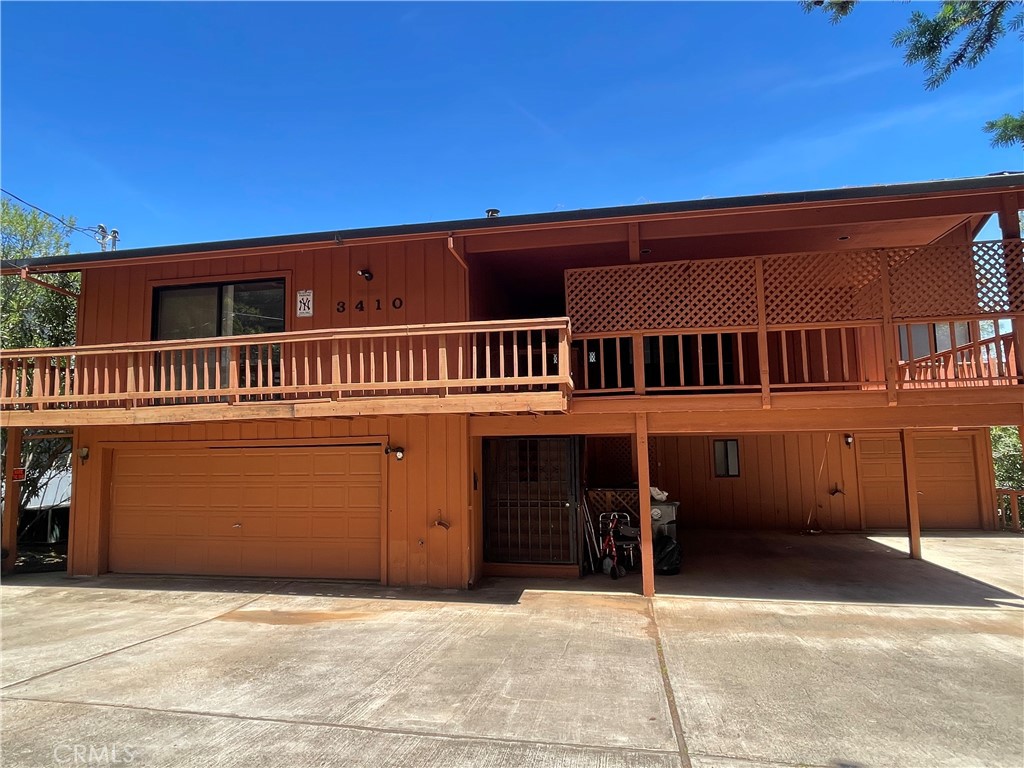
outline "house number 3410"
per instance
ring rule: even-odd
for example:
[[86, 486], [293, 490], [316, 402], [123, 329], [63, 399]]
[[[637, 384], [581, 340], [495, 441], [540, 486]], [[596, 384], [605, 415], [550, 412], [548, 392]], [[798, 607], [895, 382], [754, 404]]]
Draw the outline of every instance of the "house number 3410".
[[[353, 310], [359, 312], [365, 312], [368, 308], [372, 311], [382, 311], [384, 308], [382, 299], [371, 299], [367, 307], [367, 301], [360, 300], [351, 306]], [[402, 309], [404, 302], [402, 298], [398, 297], [391, 300], [391, 307], [396, 310]], [[336, 312], [341, 313], [348, 311], [349, 307], [345, 301], [338, 301], [336, 305]]]

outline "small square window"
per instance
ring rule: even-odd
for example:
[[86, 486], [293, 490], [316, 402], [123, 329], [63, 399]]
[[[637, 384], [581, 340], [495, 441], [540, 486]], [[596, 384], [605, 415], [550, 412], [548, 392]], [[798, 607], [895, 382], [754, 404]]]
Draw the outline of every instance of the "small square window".
[[724, 439], [722, 440], [714, 440], [715, 477], [721, 478], [732, 477], [739, 477], [740, 473], [738, 449], [738, 439]]

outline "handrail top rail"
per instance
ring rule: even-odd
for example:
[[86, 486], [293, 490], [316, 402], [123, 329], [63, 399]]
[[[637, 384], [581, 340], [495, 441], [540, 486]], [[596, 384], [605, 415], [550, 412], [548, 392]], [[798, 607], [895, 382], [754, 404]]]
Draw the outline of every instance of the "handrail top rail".
[[330, 328], [267, 334], [204, 337], [200, 338], [43, 348], [27, 348], [0, 350], [0, 359], [53, 356], [119, 354], [155, 351], [174, 351], [187, 349], [285, 343], [335, 341], [333, 340], [428, 336], [478, 332], [556, 330], [570, 330], [570, 319], [566, 317], [483, 321], [467, 321], [354, 328]]

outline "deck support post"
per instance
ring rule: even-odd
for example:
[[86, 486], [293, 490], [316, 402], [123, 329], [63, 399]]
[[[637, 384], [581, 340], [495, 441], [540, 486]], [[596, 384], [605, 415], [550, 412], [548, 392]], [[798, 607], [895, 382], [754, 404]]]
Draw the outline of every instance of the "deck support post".
[[1, 547], [8, 553], [2, 564], [2, 573], [6, 574], [12, 571], [17, 558], [17, 532], [20, 504], [20, 482], [14, 481], [14, 470], [20, 466], [22, 453], [23, 428], [8, 428], [4, 471], [4, 494]]
[[[1018, 210], [1019, 200], [1015, 194], [1004, 195], [997, 215], [1003, 240], [1016, 240], [1021, 238], [1021, 224]], [[1018, 384], [1024, 384], [1024, 322], [1017, 316], [1011, 320], [1012, 325], [1014, 354]], [[1019, 258], [1012, 258], [1004, 252], [1006, 275], [1008, 285], [1016, 285], [1012, 273], [1024, 269]], [[1018, 291], [1013, 291], [1009, 297], [1011, 310], [1020, 310], [1024, 305], [1024, 296]]]
[[907, 521], [909, 545], [909, 556], [913, 559], [921, 559], [921, 535], [916, 460], [912, 430], [900, 429], [901, 452], [907, 513]]
[[639, 522], [643, 593], [644, 597], [653, 597], [655, 593], [655, 586], [653, 556], [653, 528], [651, 514], [650, 475], [648, 441], [648, 417], [646, 412], [637, 412], [636, 417], [636, 429], [634, 441], [636, 451], [640, 518]]

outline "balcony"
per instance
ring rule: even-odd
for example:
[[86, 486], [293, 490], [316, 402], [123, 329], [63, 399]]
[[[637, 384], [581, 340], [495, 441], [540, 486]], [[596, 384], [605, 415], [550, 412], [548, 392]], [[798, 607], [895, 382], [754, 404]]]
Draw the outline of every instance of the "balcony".
[[273, 418], [431, 413], [482, 413], [565, 412], [572, 386], [569, 368], [569, 325], [567, 317], [525, 321], [471, 322], [286, 333], [42, 349], [0, 351], [0, 423], [4, 426], [62, 426], [199, 421], [226, 418]]
[[988, 242], [664, 262], [566, 270], [566, 302], [573, 329], [572, 343], [575, 410], [608, 409], [598, 403], [608, 398], [661, 395], [698, 396], [678, 409], [745, 408], [799, 402], [803, 408], [835, 405], [952, 403], [953, 399], [935, 400], [936, 391], [958, 390], [960, 402], [1003, 402], [1022, 397], [1015, 385], [1024, 384], [1020, 329], [1024, 321], [1024, 264], [1020, 239]]
[[[1024, 271], [1021, 240], [982, 243], [623, 265], [566, 271], [567, 317], [317, 331], [0, 352], [0, 426], [51, 426], [182, 422], [229, 418], [298, 418], [428, 413], [497, 414], [544, 413], [609, 413], [635, 410], [716, 411], [764, 409], [1023, 403], [1024, 359], [1020, 335], [1024, 320]], [[638, 398], [662, 398], [656, 407]]]

